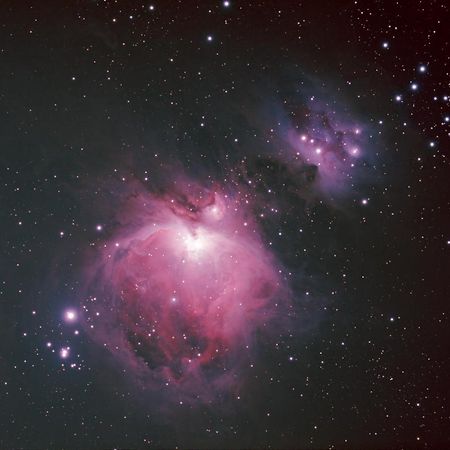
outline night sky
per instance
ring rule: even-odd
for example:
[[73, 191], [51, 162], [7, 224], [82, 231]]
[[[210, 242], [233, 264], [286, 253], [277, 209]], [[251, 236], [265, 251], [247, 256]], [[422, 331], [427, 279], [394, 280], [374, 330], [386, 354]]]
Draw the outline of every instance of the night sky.
[[450, 146], [450, 5], [445, 0], [187, 1], [2, 1], [0, 14], [0, 449], [211, 448], [409, 449], [414, 448], [450, 448], [450, 359], [449, 302], [450, 202], [448, 153]]

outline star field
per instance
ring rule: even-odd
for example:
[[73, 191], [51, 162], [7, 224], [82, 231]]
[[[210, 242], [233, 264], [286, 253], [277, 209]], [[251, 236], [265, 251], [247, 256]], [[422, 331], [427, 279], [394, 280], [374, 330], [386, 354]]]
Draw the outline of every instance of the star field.
[[104, 1], [5, 3], [0, 6], [0, 138], [0, 448], [134, 448], [237, 448], [385, 449], [449, 447], [449, 229], [450, 60], [449, 7], [444, 1], [382, 2], [373, 0], [315, 1]]

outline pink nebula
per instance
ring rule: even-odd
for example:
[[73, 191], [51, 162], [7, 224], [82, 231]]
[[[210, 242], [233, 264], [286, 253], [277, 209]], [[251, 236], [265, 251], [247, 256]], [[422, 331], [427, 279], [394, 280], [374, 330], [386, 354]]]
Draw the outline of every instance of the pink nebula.
[[90, 296], [85, 305], [85, 327], [97, 343], [106, 347], [120, 364], [145, 388], [177, 391], [177, 398], [208, 400], [223, 390], [237, 389], [243, 382], [242, 375], [253, 359], [257, 336], [270, 331], [270, 325], [285, 320], [290, 310], [287, 289], [281, 276], [281, 269], [262, 241], [248, 203], [240, 199], [238, 194], [230, 195], [186, 183], [174, 193], [157, 196], [142, 190], [122, 205], [116, 234], [105, 244], [103, 253], [90, 270], [94, 274], [90, 285], [96, 293]]

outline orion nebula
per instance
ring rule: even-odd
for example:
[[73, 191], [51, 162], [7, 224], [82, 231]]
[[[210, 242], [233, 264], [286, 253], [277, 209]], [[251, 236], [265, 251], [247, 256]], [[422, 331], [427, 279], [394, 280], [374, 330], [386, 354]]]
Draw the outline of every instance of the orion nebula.
[[[128, 373], [127, 381], [154, 397], [157, 393], [160, 402], [168, 408], [173, 401], [201, 405], [228, 396], [236, 396], [249, 382], [247, 372], [263, 346], [271, 346], [281, 339], [302, 333], [306, 316], [309, 321], [307, 328], [314, 327], [318, 319], [315, 307], [306, 308], [302, 285], [302, 271], [293, 272], [289, 266], [290, 252], [277, 252], [267, 234], [267, 227], [277, 227], [294, 204], [300, 218], [306, 217], [308, 208], [321, 201], [331, 202], [354, 195], [368, 156], [368, 148], [362, 149], [366, 141], [361, 125], [345, 125], [339, 113], [313, 99], [299, 100], [299, 108], [307, 111], [302, 122], [285, 116], [276, 130], [269, 130], [272, 140], [264, 152], [255, 153], [252, 148], [244, 149], [240, 160], [233, 164], [221, 163], [227, 169], [221, 178], [205, 177], [200, 173], [188, 175], [168, 158], [163, 158], [162, 171], [171, 177], [140, 180], [133, 176], [125, 177], [112, 186], [110, 229], [101, 245], [96, 246], [84, 263], [85, 283], [84, 298], [81, 303], [85, 331], [97, 345], [107, 350], [116, 367]], [[266, 127], [261, 123], [258, 133], [264, 137]], [[103, 225], [96, 225], [96, 231], [103, 233]]]
[[301, 130], [293, 122], [278, 128], [277, 139], [285, 145], [286, 151], [276, 154], [274, 143], [265, 154], [245, 155], [236, 166], [229, 166], [224, 180], [206, 180], [185, 175], [165, 163], [165, 170], [171, 172], [171, 179], [149, 187], [139, 180], [127, 179], [115, 192], [120, 192], [112, 212], [114, 227], [101, 247], [95, 251], [87, 267], [86, 298], [82, 303], [85, 330], [97, 344], [107, 349], [116, 363], [129, 374], [129, 381], [150, 392], [163, 391], [161, 402], [188, 401], [199, 404], [238, 392], [247, 383], [245, 372], [255, 358], [261, 340], [272, 341], [302, 330], [297, 308], [303, 307], [302, 295], [291, 293], [294, 276], [273, 251], [264, 230], [264, 221], [275, 221], [287, 206], [273, 195], [290, 190], [303, 216], [302, 208], [320, 199], [331, 201], [334, 196], [341, 197], [355, 185], [363, 153], [361, 146], [363, 139], [360, 126], [346, 127], [328, 118], [329, 111], [308, 112]]
[[181, 181], [171, 190], [157, 196], [134, 183], [135, 191], [119, 208], [119, 223], [115, 232], [105, 244], [94, 266], [88, 269], [96, 274], [88, 288], [95, 290], [84, 306], [86, 328], [98, 345], [104, 345], [129, 372], [134, 381], [151, 390], [164, 389], [169, 393], [177, 392], [177, 399], [207, 401], [226, 390], [236, 391], [243, 382], [240, 372], [253, 358], [256, 333], [272, 333], [273, 323], [288, 323], [290, 312], [290, 300], [281, 265], [267, 249], [254, 219], [250, 202], [238, 192], [223, 191], [217, 186], [203, 187], [194, 182]]

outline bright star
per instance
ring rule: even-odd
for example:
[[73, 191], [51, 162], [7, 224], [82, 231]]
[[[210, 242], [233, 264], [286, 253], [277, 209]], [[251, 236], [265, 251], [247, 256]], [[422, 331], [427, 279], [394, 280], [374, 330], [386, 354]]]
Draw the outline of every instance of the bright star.
[[68, 310], [66, 310], [64, 314], [64, 317], [67, 322], [73, 322], [76, 320], [77, 316], [76, 312], [74, 310], [70, 309]]

